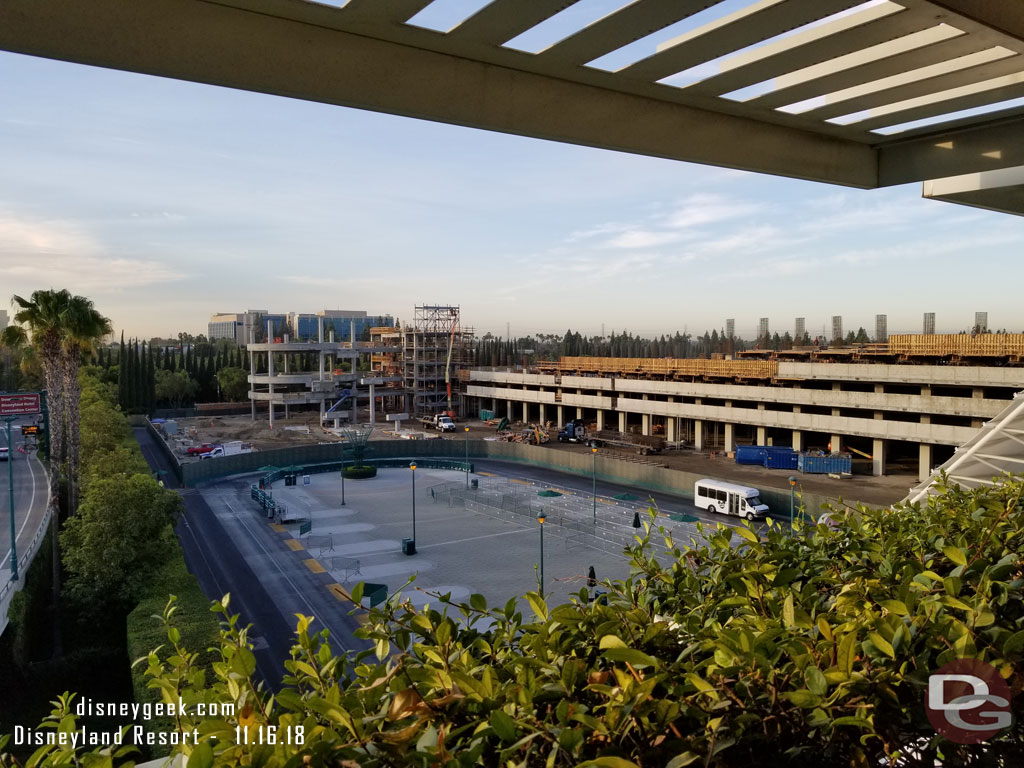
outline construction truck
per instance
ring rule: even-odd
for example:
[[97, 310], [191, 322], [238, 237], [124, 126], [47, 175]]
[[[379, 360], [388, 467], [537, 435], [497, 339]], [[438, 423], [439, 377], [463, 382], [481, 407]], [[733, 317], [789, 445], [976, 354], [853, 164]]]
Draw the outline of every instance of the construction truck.
[[230, 441], [214, 446], [211, 450], [200, 455], [200, 459], [208, 459], [223, 456], [228, 456], [248, 453], [252, 453], [254, 449], [251, 443], [245, 443], [241, 441]]
[[442, 432], [456, 432], [456, 424], [448, 414], [438, 414], [431, 417], [424, 417], [419, 420], [424, 426], [431, 427]]
[[584, 423], [580, 420], [574, 420], [566, 423], [558, 436], [559, 442], [574, 442], [585, 443], [595, 448], [606, 447], [624, 448], [635, 451], [638, 455], [645, 455], [659, 452], [665, 448], [665, 440], [657, 436], [628, 433], [611, 430], [600, 430], [588, 432]]

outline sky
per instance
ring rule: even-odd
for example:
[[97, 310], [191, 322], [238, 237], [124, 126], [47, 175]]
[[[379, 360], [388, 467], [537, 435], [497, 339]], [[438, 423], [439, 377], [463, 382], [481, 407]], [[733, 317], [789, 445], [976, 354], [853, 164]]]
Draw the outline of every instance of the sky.
[[811, 336], [831, 328], [831, 315], [843, 315], [845, 330], [874, 329], [875, 313], [888, 314], [888, 332], [920, 332], [922, 312], [935, 312], [938, 332], [969, 329], [977, 310], [989, 312], [989, 327], [1024, 331], [1024, 317], [1015, 281], [973, 278], [980, 266], [988, 276], [1019, 274], [1024, 219], [920, 198], [920, 184], [866, 191], [599, 150], [0, 52], [0, 308], [14, 295], [54, 287], [89, 296], [120, 333], [144, 337], [206, 332], [209, 314], [259, 308], [274, 312], [358, 309], [411, 321], [415, 304], [460, 305], [464, 324], [499, 336], [578, 331], [588, 335], [627, 331], [644, 335], [722, 328], [733, 317], [739, 336], [754, 337], [759, 317], [769, 317], [771, 331], [792, 331], [794, 316], [804, 316]]

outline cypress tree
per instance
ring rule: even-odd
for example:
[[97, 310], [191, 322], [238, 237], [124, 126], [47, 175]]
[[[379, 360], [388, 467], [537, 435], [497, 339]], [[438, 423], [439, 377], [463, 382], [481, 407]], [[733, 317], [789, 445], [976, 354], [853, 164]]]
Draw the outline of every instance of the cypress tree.
[[156, 362], [154, 358], [154, 352], [152, 344], [150, 344], [146, 370], [146, 404], [147, 410], [153, 409], [155, 405], [155, 378]]
[[127, 379], [125, 367], [126, 365], [126, 349], [124, 339], [124, 334], [122, 329], [118, 358], [119, 371], [118, 378], [118, 402], [123, 411], [127, 409]]

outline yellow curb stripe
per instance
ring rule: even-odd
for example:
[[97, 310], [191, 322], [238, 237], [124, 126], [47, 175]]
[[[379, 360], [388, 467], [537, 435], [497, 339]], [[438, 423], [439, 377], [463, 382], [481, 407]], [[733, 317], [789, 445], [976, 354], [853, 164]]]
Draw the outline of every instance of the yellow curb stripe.
[[326, 569], [314, 558], [304, 559], [303, 562], [309, 570], [313, 573], [325, 573]]
[[477, 474], [482, 476], [491, 477], [496, 477], [497, 475], [492, 473], [480, 471], [475, 474]]
[[531, 485], [532, 483], [528, 481], [518, 479], [514, 478], [510, 478], [510, 482], [522, 484], [527, 485]]
[[292, 551], [299, 551], [303, 550], [303, 545], [297, 540], [293, 538], [285, 539], [285, 543]]
[[271, 523], [270, 526], [274, 531], [282, 533], [286, 532], [286, 528], [282, 525], [277, 523]]
[[598, 497], [597, 502], [601, 504], [617, 506], [616, 502], [599, 498]]

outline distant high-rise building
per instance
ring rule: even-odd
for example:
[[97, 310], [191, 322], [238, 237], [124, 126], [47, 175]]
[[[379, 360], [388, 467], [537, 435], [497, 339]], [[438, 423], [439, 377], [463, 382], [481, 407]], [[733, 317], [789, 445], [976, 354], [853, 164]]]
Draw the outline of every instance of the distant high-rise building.
[[768, 338], [769, 334], [769, 318], [765, 317], [764, 318], [760, 318], [758, 328], [758, 339]]
[[875, 342], [886, 342], [888, 337], [887, 330], [887, 315], [883, 314], [877, 314], [875, 317]]
[[6, 328], [9, 323], [8, 315], [6, 310], [0, 310], [0, 329]]
[[974, 329], [979, 332], [987, 332], [988, 328], [988, 317], [987, 312], [976, 312], [975, 315]]
[[735, 334], [735, 319], [726, 319], [726, 338], [733, 338]]
[[797, 317], [795, 320], [794, 340], [799, 344], [806, 334], [806, 317]]
[[843, 341], [843, 323], [842, 316], [832, 316], [832, 339], [835, 341]]
[[931, 335], [935, 333], [935, 312], [926, 312], [923, 316], [923, 334], [927, 335]]

